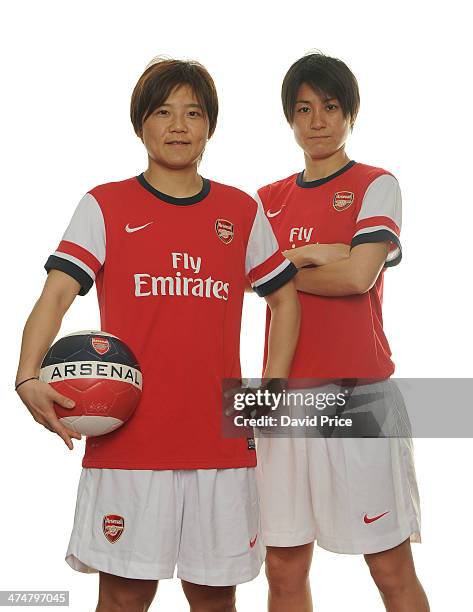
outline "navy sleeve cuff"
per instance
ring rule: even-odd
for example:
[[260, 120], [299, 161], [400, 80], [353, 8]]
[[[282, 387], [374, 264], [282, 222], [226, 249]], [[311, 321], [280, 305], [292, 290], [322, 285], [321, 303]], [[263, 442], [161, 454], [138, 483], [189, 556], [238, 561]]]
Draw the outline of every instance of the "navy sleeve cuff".
[[264, 297], [272, 293], [283, 286], [297, 274], [298, 270], [292, 262], [289, 262], [289, 265], [276, 276], [264, 283], [253, 288], [256, 293], [261, 297]]
[[94, 281], [84, 270], [72, 262], [52, 254], [48, 259], [44, 267], [48, 274], [51, 269], [56, 269], [67, 274], [79, 282], [82, 288], [78, 291], [80, 296], [86, 295], [92, 286]]
[[397, 248], [393, 258], [389, 260], [389, 253], [384, 267], [391, 267], [399, 264], [402, 258], [402, 247], [399, 238], [392, 232], [383, 229], [370, 232], [366, 232], [355, 236], [351, 242], [351, 248], [366, 243], [373, 243], [389, 241], [397, 245], [398, 249]]

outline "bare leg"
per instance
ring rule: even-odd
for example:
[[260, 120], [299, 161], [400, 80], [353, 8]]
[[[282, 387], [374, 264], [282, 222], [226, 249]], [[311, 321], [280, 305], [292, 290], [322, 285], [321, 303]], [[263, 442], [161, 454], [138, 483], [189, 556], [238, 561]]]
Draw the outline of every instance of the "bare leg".
[[149, 608], [152, 602], [156, 592], [158, 581], [154, 580], [147, 580], [131, 579], [100, 572], [99, 585], [99, 599], [96, 612], [146, 612]]
[[407, 540], [398, 546], [392, 549], [378, 553], [365, 555], [365, 559], [369, 567], [372, 576], [379, 590], [387, 612], [429, 612], [430, 608], [426, 595], [417, 577], [412, 556], [410, 541]]
[[204, 585], [199, 585], [182, 580], [181, 582], [184, 593], [190, 605], [190, 612], [236, 612], [236, 602], [235, 597], [236, 587], [232, 586], [216, 587]]
[[267, 547], [266, 564], [266, 573], [269, 585], [268, 610], [272, 612], [309, 612], [313, 611], [309, 578], [309, 574], [313, 553], [314, 543], [292, 547]]

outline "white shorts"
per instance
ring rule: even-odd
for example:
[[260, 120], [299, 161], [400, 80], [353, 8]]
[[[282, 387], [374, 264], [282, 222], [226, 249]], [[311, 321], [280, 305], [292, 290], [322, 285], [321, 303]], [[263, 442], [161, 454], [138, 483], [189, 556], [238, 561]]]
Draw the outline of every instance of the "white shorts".
[[158, 580], [172, 577], [177, 564], [177, 577], [192, 583], [213, 586], [229, 586], [249, 581], [258, 576], [266, 552], [261, 540], [255, 472], [255, 468], [182, 470], [136, 470], [84, 468], [80, 480], [73, 529], [65, 561], [74, 569], [86, 573], [100, 571], [128, 578]]
[[[408, 437], [375, 438], [261, 437], [257, 441], [258, 463], [257, 472], [262, 524], [262, 537], [265, 545], [283, 547], [302, 545], [315, 541], [323, 548], [337, 553], [366, 554], [379, 552], [393, 548], [409, 538], [413, 542], [420, 542], [420, 506], [414, 466], [412, 440]], [[377, 407], [384, 415], [388, 414], [392, 425], [399, 421], [401, 430], [405, 425], [405, 409], [402, 398], [394, 382], [389, 380], [354, 388], [353, 398], [370, 392], [378, 395]], [[299, 415], [304, 408], [298, 405], [292, 413]], [[321, 389], [303, 390], [317, 393]], [[376, 415], [376, 407], [371, 407]]]

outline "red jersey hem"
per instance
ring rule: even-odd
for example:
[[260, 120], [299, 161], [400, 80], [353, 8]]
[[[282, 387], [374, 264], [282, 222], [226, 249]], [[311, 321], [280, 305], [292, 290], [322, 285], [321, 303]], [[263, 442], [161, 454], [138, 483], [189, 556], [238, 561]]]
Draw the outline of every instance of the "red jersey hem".
[[144, 462], [136, 462], [124, 461], [83, 459], [82, 463], [82, 467], [89, 468], [143, 470], [178, 470], [187, 469], [191, 470], [200, 469], [224, 469], [233, 468], [256, 467], [256, 456], [253, 458], [246, 458], [246, 460], [236, 459], [225, 461], [200, 461], [178, 462], [174, 461], [166, 462], [161, 461], [156, 463]]
[[340, 377], [320, 377], [320, 376], [312, 378], [307, 376], [303, 377], [297, 377], [291, 376], [288, 380], [288, 388], [292, 389], [316, 387], [320, 387], [335, 383], [337, 384], [348, 379], [356, 380], [356, 386], [367, 385], [379, 382], [381, 382], [390, 378], [394, 372], [394, 368], [390, 368], [385, 374], [379, 374], [370, 377], [366, 376], [355, 376], [355, 375]]

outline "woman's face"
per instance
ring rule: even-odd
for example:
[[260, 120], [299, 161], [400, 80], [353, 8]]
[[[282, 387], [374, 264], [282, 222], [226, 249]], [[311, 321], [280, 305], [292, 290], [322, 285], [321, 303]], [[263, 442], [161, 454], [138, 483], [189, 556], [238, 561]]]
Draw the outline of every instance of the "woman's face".
[[192, 89], [185, 84], [174, 89], [162, 105], [155, 109], [151, 115], [144, 121], [141, 136], [150, 158], [156, 163], [171, 169], [183, 169], [198, 164], [208, 138], [209, 122]]
[[308, 84], [302, 84], [297, 95], [292, 126], [295, 138], [297, 142], [307, 156], [314, 160], [327, 158], [343, 148], [349, 134], [351, 125], [350, 118], [344, 116], [338, 100], [315, 92]]

